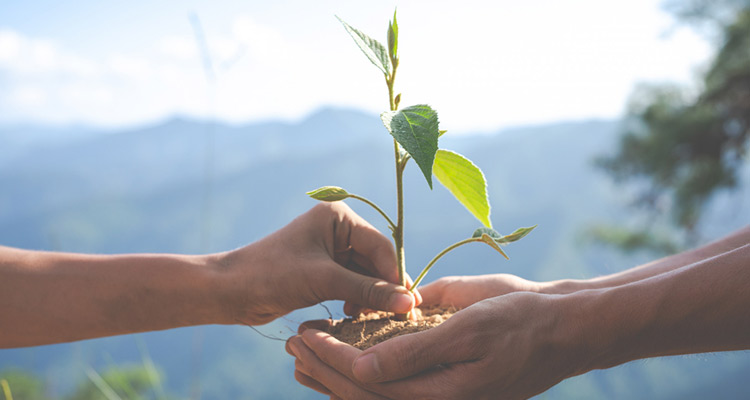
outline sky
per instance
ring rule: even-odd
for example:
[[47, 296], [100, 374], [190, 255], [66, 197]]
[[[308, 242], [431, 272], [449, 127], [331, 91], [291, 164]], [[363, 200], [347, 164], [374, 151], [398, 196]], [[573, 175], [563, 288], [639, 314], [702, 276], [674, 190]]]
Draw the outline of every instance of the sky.
[[504, 127], [593, 118], [618, 118], [625, 111], [628, 97], [638, 83], [666, 81], [693, 84], [712, 56], [711, 45], [687, 27], [679, 26], [656, 0], [606, 2], [598, 0], [504, 0], [488, 1], [468, 0], [352, 1], [335, 0], [218, 1], [176, 0], [115, 2], [103, 0], [39, 1], [1, 0], [0, 5], [0, 124], [84, 125], [112, 128], [154, 123], [177, 115], [242, 123], [274, 119], [297, 120], [323, 107], [348, 107], [379, 114], [389, 106], [383, 76], [361, 53], [333, 15], [385, 43], [387, 24], [397, 6], [401, 60], [395, 89], [402, 94], [402, 105], [429, 104], [440, 114], [441, 128], [460, 133], [493, 131]]

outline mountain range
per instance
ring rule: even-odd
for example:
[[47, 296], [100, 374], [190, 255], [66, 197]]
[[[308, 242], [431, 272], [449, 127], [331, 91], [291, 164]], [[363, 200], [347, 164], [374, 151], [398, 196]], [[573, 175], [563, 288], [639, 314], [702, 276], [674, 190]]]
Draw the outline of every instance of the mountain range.
[[[95, 253], [153, 252], [200, 253], [228, 250], [256, 240], [276, 230], [316, 204], [303, 193], [320, 186], [335, 185], [369, 198], [393, 214], [395, 193], [392, 140], [377, 116], [349, 109], [323, 109], [298, 122], [275, 121], [242, 125], [177, 118], [154, 125], [110, 131], [80, 127], [58, 128], [26, 126], [0, 126], [0, 244], [24, 248]], [[536, 280], [589, 277], [618, 271], [649, 260], [649, 253], [623, 254], [587, 241], [586, 228], [598, 222], [628, 223], [630, 192], [593, 167], [592, 159], [615, 150], [620, 129], [618, 121], [590, 120], [506, 129], [490, 134], [452, 136], [450, 131], [441, 139], [440, 147], [461, 152], [482, 168], [487, 178], [494, 226], [503, 233], [521, 226], [540, 225], [529, 237], [508, 247], [509, 262], [483, 246], [465, 246], [442, 259], [426, 280], [448, 275], [505, 272]], [[0, 369], [17, 366], [43, 376], [54, 397], [60, 397], [86, 376], [86, 368], [102, 369], [110, 364], [140, 363], [146, 351], [166, 377], [166, 390], [182, 398], [200, 392], [205, 399], [324, 398], [294, 383], [292, 361], [284, 352], [282, 342], [269, 339], [245, 327], [205, 326], [22, 349], [0, 350]], [[721, 398], [736, 398], [750, 395], [742, 377], [750, 376], [750, 359], [746, 353], [719, 354], [655, 359], [591, 373], [565, 381], [540, 398], [705, 398], [707, 394]], [[409, 167], [405, 173], [407, 269], [414, 274], [440, 249], [471, 234], [480, 224], [442, 187], [429, 188], [417, 168]], [[750, 173], [745, 169], [739, 191], [719, 194], [708, 207], [704, 230], [707, 241], [747, 224], [750, 212], [742, 201], [750, 187]], [[322, 307], [311, 307], [259, 328], [264, 334], [284, 338], [292, 334], [299, 322], [328, 315]], [[384, 232], [388, 229], [378, 214], [358, 202], [349, 205]], [[328, 305], [337, 317], [342, 315], [338, 301]]]

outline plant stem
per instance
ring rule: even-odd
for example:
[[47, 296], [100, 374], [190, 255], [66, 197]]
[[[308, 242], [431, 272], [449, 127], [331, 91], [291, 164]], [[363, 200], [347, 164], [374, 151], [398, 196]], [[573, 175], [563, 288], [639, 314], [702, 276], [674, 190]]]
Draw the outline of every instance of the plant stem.
[[396, 157], [396, 173], [397, 195], [397, 223], [393, 235], [396, 248], [399, 283], [406, 288], [405, 255], [403, 239], [404, 223], [404, 214], [403, 177], [403, 166], [400, 159], [399, 144], [394, 140], [394, 149]]
[[361, 201], [371, 206], [383, 216], [387, 221], [392, 231], [396, 231], [395, 230], [397, 226], [382, 209], [377, 206], [376, 204], [365, 198], [354, 194], [349, 194], [348, 197], [356, 199]]
[[[393, 235], [397, 258], [399, 285], [406, 286], [405, 255], [403, 239], [404, 221], [404, 215], [403, 174], [404, 166], [398, 142], [394, 139], [394, 151], [396, 171], [397, 201], [397, 222], [393, 231]], [[393, 71], [390, 75], [385, 76], [388, 89], [390, 111], [396, 111], [396, 106], [394, 98], [394, 85], [396, 74], [397, 64], [394, 64]]]
[[434, 257], [422, 271], [411, 286], [410, 291], [414, 291], [415, 289], [423, 279], [427, 273], [436, 262], [443, 256], [450, 251], [465, 244], [475, 242], [482, 242], [482, 238], [470, 238], [458, 242], [446, 248]]

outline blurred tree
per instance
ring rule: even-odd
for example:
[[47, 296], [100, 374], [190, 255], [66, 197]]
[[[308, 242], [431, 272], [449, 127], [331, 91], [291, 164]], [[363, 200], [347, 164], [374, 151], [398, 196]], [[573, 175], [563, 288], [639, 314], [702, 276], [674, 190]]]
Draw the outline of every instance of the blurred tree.
[[[13, 400], [42, 400], [47, 399], [43, 382], [37, 377], [27, 372], [17, 369], [10, 369], [0, 370], [0, 380], [5, 380]], [[4, 390], [0, 389], [0, 395], [5, 400], [6, 396]]]
[[132, 399], [154, 399], [161, 398], [155, 390], [160, 378], [147, 368], [142, 366], [117, 366], [110, 368], [100, 375], [92, 370], [88, 370], [89, 380], [82, 382], [78, 387], [67, 399], [72, 400], [91, 400]]
[[[616, 154], [597, 160], [597, 164], [611, 174], [617, 182], [631, 182], [637, 191], [636, 204], [651, 213], [646, 226], [629, 232], [598, 227], [593, 231], [599, 239], [628, 250], [638, 247], [652, 230], [650, 225], [665, 215], [667, 222], [682, 233], [681, 245], [692, 245], [698, 238], [697, 228], [703, 207], [712, 195], [723, 189], [731, 189], [737, 186], [738, 173], [744, 162], [750, 140], [750, 0], [684, 0], [668, 2], [667, 7], [681, 20], [706, 30], [718, 44], [718, 51], [702, 78], [702, 85], [697, 88], [685, 88], [667, 84], [638, 87], [630, 100], [625, 126]], [[663, 239], [656, 250], [664, 252], [676, 246], [663, 243]]]

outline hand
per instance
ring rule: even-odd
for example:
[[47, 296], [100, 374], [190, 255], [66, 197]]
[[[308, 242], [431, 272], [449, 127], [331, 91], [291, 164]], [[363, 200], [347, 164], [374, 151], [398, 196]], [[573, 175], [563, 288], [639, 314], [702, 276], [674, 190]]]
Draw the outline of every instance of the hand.
[[441, 278], [421, 288], [420, 293], [423, 300], [422, 306], [453, 306], [460, 309], [465, 308], [477, 302], [485, 299], [519, 291], [540, 292], [542, 284], [526, 280], [517, 276], [508, 274], [491, 274], [493, 275], [469, 276], [453, 276]]
[[[302, 332], [288, 341], [286, 350], [297, 358], [295, 376], [300, 383], [336, 398], [377, 399], [403, 399], [526, 398], [542, 392], [564, 379], [584, 372], [584, 352], [572, 344], [578, 336], [574, 319], [563, 318], [557, 296], [550, 296], [527, 292], [518, 292], [481, 301], [457, 313], [442, 325], [424, 332], [393, 338], [363, 352], [315, 329], [301, 328]], [[468, 294], [468, 286], [454, 283], [452, 289]], [[425, 286], [423, 293], [426, 303], [434, 293]]]
[[412, 309], [419, 300], [404, 287], [396, 285], [398, 277], [394, 247], [388, 239], [342, 202], [319, 204], [278, 231], [253, 244], [218, 256], [218, 264], [223, 266], [232, 289], [228, 301], [237, 322], [253, 325], [266, 323], [295, 309], [311, 306], [323, 301], [335, 299], [348, 301], [346, 310], [357, 311], [359, 305], [375, 309], [404, 313]]

